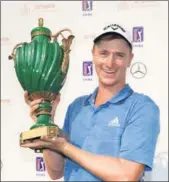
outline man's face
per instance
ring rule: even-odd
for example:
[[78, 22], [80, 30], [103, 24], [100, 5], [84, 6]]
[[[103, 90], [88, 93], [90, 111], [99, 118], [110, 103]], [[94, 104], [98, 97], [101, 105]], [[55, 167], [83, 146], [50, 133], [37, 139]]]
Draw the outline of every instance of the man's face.
[[98, 76], [99, 82], [101, 84], [105, 86], [112, 86], [118, 83], [125, 83], [126, 71], [129, 66], [131, 61], [133, 57], [131, 50], [123, 39], [115, 39], [109, 41], [105, 40], [101, 41], [98, 45], [94, 45], [92, 52], [93, 56], [93, 60], [95, 65], [95, 69]]

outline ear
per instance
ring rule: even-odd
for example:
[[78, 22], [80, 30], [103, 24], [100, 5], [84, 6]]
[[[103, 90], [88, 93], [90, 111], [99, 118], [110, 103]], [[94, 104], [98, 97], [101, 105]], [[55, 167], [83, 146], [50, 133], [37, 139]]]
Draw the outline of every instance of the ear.
[[91, 51], [92, 55], [93, 60], [92, 58], [94, 64], [95, 60], [94, 62], [94, 56], [95, 46], [94, 44]]
[[132, 52], [130, 55], [130, 59], [127, 67], [129, 68], [133, 59], [134, 55]]
[[93, 55], [94, 53], [95, 45], [93, 45], [92, 50], [91, 51]]

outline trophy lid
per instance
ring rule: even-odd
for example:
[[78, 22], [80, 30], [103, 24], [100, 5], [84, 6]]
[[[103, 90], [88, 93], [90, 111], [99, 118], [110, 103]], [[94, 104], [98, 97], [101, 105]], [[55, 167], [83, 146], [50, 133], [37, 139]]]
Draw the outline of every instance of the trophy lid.
[[38, 21], [38, 23], [39, 27], [37, 27], [33, 29], [32, 28], [31, 34], [31, 38], [35, 37], [33, 36], [41, 35], [45, 35], [50, 38], [51, 38], [51, 36], [52, 32], [50, 31], [51, 30], [45, 27], [43, 27], [44, 21], [43, 23], [43, 18], [39, 18]]

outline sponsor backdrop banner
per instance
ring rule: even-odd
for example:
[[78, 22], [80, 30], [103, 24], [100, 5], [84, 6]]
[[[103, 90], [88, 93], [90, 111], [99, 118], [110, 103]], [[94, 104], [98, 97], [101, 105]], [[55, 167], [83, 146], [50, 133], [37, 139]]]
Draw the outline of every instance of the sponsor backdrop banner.
[[123, 25], [132, 31], [134, 46], [134, 59], [127, 73], [127, 82], [130, 83], [131, 87], [137, 91], [149, 95], [159, 105], [161, 112], [161, 132], [159, 137], [155, 155], [154, 166], [154, 170], [150, 173], [146, 173], [145, 179], [152, 180], [168, 180], [168, 102], [168, 8], [168, 1], [79, 1], [24, 1], [18, 2], [12, 1], [8, 2], [2, 1], [1, 5], [1, 21], [2, 25], [1, 30], [1, 106], [1, 143], [2, 147], [1, 156], [1, 177], [2, 181], [26, 181], [46, 181], [50, 180], [47, 174], [43, 160], [42, 155], [34, 153], [32, 150], [19, 148], [19, 135], [21, 132], [29, 129], [33, 122], [29, 115], [29, 108], [24, 101], [23, 92], [15, 74], [13, 61], [8, 60], [8, 56], [16, 44], [20, 42], [31, 42], [30, 33], [32, 29], [38, 25], [38, 18], [42, 17], [44, 20], [44, 25], [52, 30], [53, 34], [64, 28], [70, 28], [75, 36], [70, 57], [70, 67], [67, 80], [61, 92], [61, 100], [58, 106], [55, 117], [55, 123], [62, 127], [67, 107], [78, 96], [91, 93], [97, 85], [97, 81], [95, 72], [92, 61], [92, 56], [91, 51], [93, 43], [92, 41], [98, 30], [112, 23], [118, 23]]

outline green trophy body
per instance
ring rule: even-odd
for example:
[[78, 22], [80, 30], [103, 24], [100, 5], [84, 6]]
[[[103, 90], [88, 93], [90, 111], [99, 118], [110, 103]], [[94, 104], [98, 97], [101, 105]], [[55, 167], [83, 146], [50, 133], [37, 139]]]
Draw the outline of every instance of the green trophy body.
[[[38, 109], [36, 110], [37, 118], [38, 118], [36, 124], [32, 125], [29, 131], [22, 132], [20, 136], [20, 144], [22, 144], [26, 141], [36, 139], [43, 135], [47, 135], [51, 137], [55, 136], [59, 133], [59, 129], [57, 125], [52, 121], [50, 113], [52, 108], [51, 104], [63, 86], [67, 75], [69, 64], [69, 60], [70, 46], [74, 37], [75, 36], [71, 35], [66, 39], [61, 32], [66, 31], [72, 32], [68, 29], [64, 29], [59, 32], [52, 37], [51, 32], [47, 27], [43, 27], [43, 20], [41, 17], [39, 20], [39, 27], [34, 28], [31, 32], [31, 42], [29, 43], [26, 42], [17, 44], [14, 48], [12, 53], [8, 58], [14, 60], [14, 66], [17, 78], [19, 82], [23, 89], [28, 91], [30, 100], [34, 100], [36, 99], [43, 98], [44, 102], [40, 104]], [[62, 45], [60, 45], [57, 38], [60, 34], [63, 38], [62, 41]], [[51, 41], [52, 38], [54, 38], [52, 42]]]

